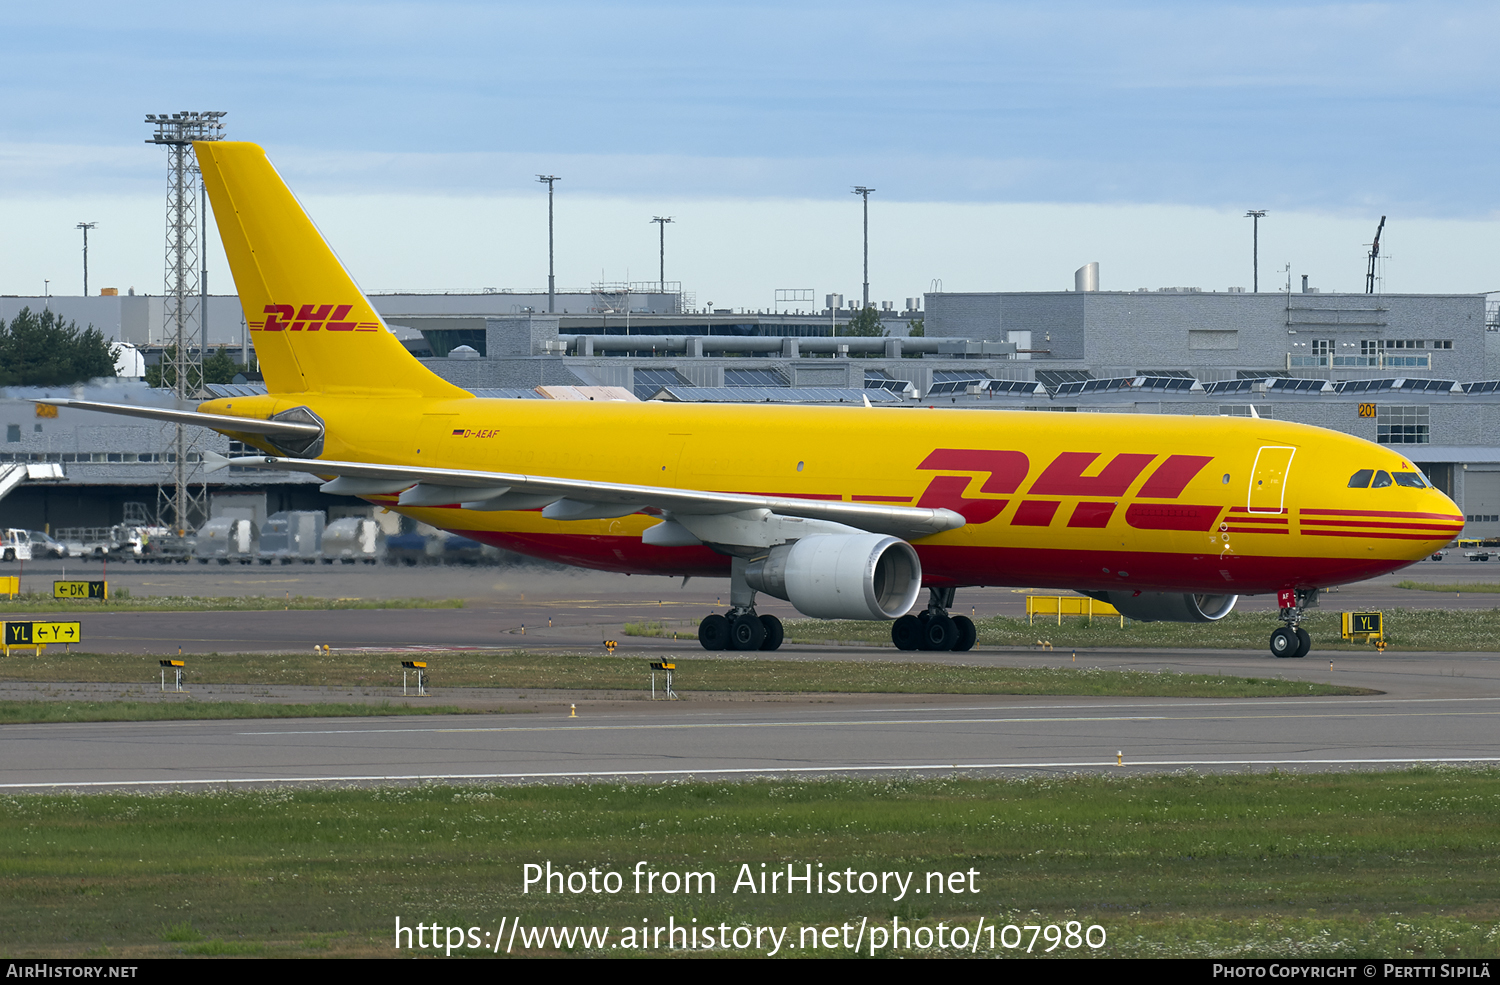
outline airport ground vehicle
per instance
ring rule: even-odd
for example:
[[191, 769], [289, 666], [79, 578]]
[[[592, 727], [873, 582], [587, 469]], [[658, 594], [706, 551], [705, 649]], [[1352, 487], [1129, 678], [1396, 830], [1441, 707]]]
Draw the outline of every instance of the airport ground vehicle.
[[[1213, 621], [1228, 615], [1240, 594], [1276, 593], [1284, 623], [1269, 640], [1274, 656], [1305, 656], [1311, 642], [1299, 623], [1322, 589], [1396, 570], [1443, 547], [1462, 529], [1463, 516], [1399, 451], [1325, 429], [1261, 419], [915, 409], [484, 400], [436, 376], [411, 357], [382, 323], [258, 146], [214, 141], [194, 146], [270, 393], [210, 400], [193, 412], [55, 399], [46, 402], [211, 427], [267, 453], [233, 460], [237, 466], [300, 471], [326, 478], [324, 491], [358, 497], [483, 543], [576, 565], [616, 571], [731, 577], [730, 609], [699, 624], [704, 647], [751, 650], [780, 644], [780, 623], [754, 611], [757, 591], [785, 599], [810, 617], [893, 620], [892, 641], [903, 648], [950, 649], [972, 644], [972, 626], [950, 614], [956, 589], [975, 584], [1076, 588], [1139, 620]], [[929, 602], [920, 614], [908, 613], [925, 586]]]
[[67, 546], [43, 531], [28, 531], [34, 558], [62, 559], [70, 556], [70, 551]]
[[238, 563], [250, 564], [255, 562], [260, 541], [258, 528], [251, 519], [240, 517], [221, 516], [210, 520], [197, 531], [193, 547], [194, 557], [204, 565], [216, 559], [220, 564]]
[[0, 559], [7, 561], [24, 561], [32, 559], [32, 545], [29, 531], [17, 528], [6, 528], [0, 535]]
[[322, 538], [322, 554], [325, 563], [378, 563], [384, 560], [387, 552], [387, 539], [375, 520], [364, 517], [345, 517], [331, 522], [324, 528]]
[[270, 515], [260, 533], [258, 557], [261, 564], [318, 563], [322, 558], [322, 541], [327, 517], [322, 511], [284, 511]]
[[1487, 562], [1497, 550], [1485, 547], [1482, 539], [1465, 538], [1457, 540], [1457, 548], [1463, 552], [1463, 556], [1470, 561]]

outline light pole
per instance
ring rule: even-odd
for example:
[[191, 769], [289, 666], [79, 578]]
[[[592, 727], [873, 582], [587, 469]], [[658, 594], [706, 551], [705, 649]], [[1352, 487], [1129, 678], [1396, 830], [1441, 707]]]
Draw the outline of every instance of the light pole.
[[852, 193], [861, 195], [863, 200], [863, 285], [862, 308], [870, 308], [868, 269], [868, 196], [877, 189], [862, 186], [856, 186]]
[[88, 297], [88, 231], [96, 227], [97, 223], [91, 222], [80, 222], [74, 227], [83, 231], [83, 296]]
[[1253, 221], [1253, 281], [1252, 292], [1258, 293], [1258, 220], [1267, 214], [1266, 210], [1251, 210], [1246, 212], [1244, 217], [1251, 217]]
[[547, 184], [549, 189], [549, 273], [548, 280], [549, 314], [555, 313], [554, 241], [553, 204], [554, 182], [561, 179], [554, 175], [538, 175], [536, 180]]
[[664, 233], [665, 225], [674, 221], [672, 217], [653, 217], [652, 222], [659, 225], [660, 237], [660, 250], [659, 259], [660, 263], [659, 274], [659, 290], [665, 295], [664, 260]]

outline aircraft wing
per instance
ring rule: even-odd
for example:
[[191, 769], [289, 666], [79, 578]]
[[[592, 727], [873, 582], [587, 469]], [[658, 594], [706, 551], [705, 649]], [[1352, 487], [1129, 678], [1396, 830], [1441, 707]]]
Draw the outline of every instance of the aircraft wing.
[[779, 516], [826, 521], [912, 540], [960, 527], [966, 522], [960, 514], [947, 509], [694, 490], [498, 472], [446, 469], [268, 456], [253, 456], [230, 459], [209, 453], [210, 471], [231, 465], [338, 477], [324, 486], [326, 491], [353, 495], [401, 492], [397, 505], [414, 506], [460, 505], [472, 509], [532, 509], [543, 505], [543, 517], [559, 520], [621, 517], [650, 507], [684, 517], [727, 515], [762, 509]]

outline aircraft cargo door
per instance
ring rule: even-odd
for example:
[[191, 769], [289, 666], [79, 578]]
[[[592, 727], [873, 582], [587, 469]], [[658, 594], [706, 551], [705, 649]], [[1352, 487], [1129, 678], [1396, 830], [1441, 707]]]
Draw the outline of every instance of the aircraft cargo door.
[[1291, 464], [1296, 448], [1288, 446], [1266, 446], [1259, 449], [1251, 477], [1247, 504], [1249, 513], [1276, 514], [1283, 512], [1285, 497]]

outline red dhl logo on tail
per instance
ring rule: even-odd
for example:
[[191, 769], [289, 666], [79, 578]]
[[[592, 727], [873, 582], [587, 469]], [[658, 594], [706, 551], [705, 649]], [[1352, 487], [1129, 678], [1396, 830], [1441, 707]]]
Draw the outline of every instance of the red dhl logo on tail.
[[291, 305], [273, 305], [264, 306], [264, 322], [251, 321], [250, 326], [253, 330], [270, 332], [279, 331], [378, 331], [378, 323], [346, 320], [354, 306], [349, 304], [337, 305], [327, 304], [323, 305], [305, 304], [297, 308]]

